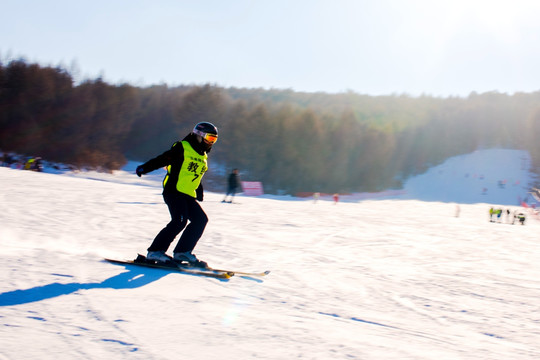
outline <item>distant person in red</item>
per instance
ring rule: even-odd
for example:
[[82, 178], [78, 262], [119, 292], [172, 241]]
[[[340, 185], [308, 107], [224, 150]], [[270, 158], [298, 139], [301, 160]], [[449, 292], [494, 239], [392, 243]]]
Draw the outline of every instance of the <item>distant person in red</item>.
[[337, 204], [339, 200], [339, 195], [340, 194], [336, 193], [333, 195], [334, 203], [335, 204]]

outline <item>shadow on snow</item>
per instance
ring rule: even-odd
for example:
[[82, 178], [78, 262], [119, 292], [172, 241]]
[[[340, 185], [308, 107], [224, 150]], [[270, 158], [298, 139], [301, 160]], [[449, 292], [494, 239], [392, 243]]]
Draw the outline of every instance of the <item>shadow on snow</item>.
[[6, 292], [0, 294], [0, 306], [20, 305], [40, 301], [74, 293], [80, 290], [99, 289], [133, 289], [142, 287], [160, 279], [170, 273], [156, 269], [139, 269], [126, 267], [127, 271], [111, 277], [101, 282], [91, 283], [53, 283], [23, 290], [17, 290]]

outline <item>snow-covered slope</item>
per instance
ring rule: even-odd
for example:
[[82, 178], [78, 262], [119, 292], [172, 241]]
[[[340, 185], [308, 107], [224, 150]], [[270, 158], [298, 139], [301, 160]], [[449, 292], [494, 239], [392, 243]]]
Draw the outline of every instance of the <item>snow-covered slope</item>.
[[530, 155], [526, 151], [503, 149], [489, 149], [451, 158], [440, 165], [430, 169], [426, 173], [413, 178], [405, 183], [405, 194], [403, 198], [427, 201], [435, 201], [465, 203], [490, 203], [495, 204], [518, 205], [526, 198], [533, 177], [529, 171], [530, 165]]
[[[203, 205], [211, 220], [195, 252], [212, 265], [235, 269], [273, 271], [264, 279], [235, 277], [227, 281], [108, 264], [102, 257], [131, 258], [148, 247], [154, 235], [168, 222], [168, 213], [160, 195], [159, 179], [138, 178], [131, 173], [58, 175], [0, 168], [0, 280], [0, 359], [292, 359], [539, 359], [540, 334], [539, 310], [540, 278], [539, 221], [530, 217], [525, 226], [488, 222], [489, 204], [462, 201], [457, 218], [456, 205], [438, 201], [400, 200], [365, 200], [361, 202], [291, 201], [275, 198], [238, 197], [238, 204], [221, 204], [222, 194], [207, 193]], [[470, 180], [484, 172], [484, 181], [490, 181], [486, 172], [470, 170]], [[517, 175], [507, 172], [507, 190]]]

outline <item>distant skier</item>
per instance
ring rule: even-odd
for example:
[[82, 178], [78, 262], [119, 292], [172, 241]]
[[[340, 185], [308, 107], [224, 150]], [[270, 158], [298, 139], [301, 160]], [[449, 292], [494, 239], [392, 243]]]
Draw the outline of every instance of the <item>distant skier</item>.
[[497, 209], [496, 212], [497, 217], [497, 221], [500, 223], [501, 221], [502, 209]]
[[[231, 173], [228, 178], [228, 184], [227, 191], [225, 197], [222, 201], [223, 202], [227, 202], [232, 203], [233, 200], [239, 186], [240, 186], [239, 181], [238, 173], [238, 169], [234, 169]], [[231, 196], [229, 201], [227, 201], [227, 198], [230, 194]]]
[[34, 166], [35, 159], [33, 158], [28, 158], [24, 166], [24, 170], [32, 170]]
[[[181, 262], [188, 262], [191, 266], [206, 267], [206, 262], [199, 260], [192, 252], [203, 233], [208, 221], [207, 216], [197, 201], [203, 201], [203, 188], [201, 182], [204, 173], [208, 170], [207, 155], [218, 138], [218, 130], [212, 123], [202, 122], [196, 125], [193, 130], [181, 141], [175, 142], [169, 150], [137, 167], [136, 173], [139, 177], [142, 175], [163, 167], [167, 167], [167, 173], [163, 182], [163, 198], [169, 209], [171, 220], [157, 235], [148, 250], [147, 259], [162, 262], [167, 262], [173, 260]], [[174, 238], [184, 230], [174, 250], [172, 258], [165, 254]]]
[[526, 220], [526, 218], [525, 214], [520, 212], [520, 213], [517, 214], [517, 218], [521, 224], [522, 225], [524, 225]]
[[33, 171], [34, 170], [38, 172], [43, 172], [43, 161], [41, 157], [37, 157], [34, 163]]

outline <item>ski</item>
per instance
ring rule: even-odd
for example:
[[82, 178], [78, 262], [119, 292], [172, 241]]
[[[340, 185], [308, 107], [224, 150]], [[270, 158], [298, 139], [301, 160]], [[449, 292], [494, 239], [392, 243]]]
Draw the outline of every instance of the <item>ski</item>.
[[223, 279], [229, 279], [236, 274], [230, 271], [221, 270], [217, 270], [209, 268], [201, 268], [189, 266], [186, 266], [172, 262], [168, 263], [158, 263], [147, 260], [144, 256], [140, 255], [134, 260], [118, 260], [105, 258], [106, 261], [114, 264], [133, 265], [152, 268], [159, 269], [168, 270], [176, 272], [194, 275]]
[[[210, 271], [221, 272], [231, 273], [232, 274], [246, 276], [253, 276], [260, 277], [268, 275], [270, 272], [269, 270], [261, 272], [249, 272], [233, 270], [219, 269], [210, 267], [206, 267], [205, 269]], [[183, 263], [175, 263], [179, 266], [183, 268], [192, 269], [200, 269], [200, 268], [181, 262]], [[138, 255], [141, 256], [143, 255]]]
[[147, 260], [144, 255], [139, 254], [135, 260], [126, 260], [128, 261], [109, 259], [104, 259], [107, 261], [119, 264], [130, 264], [150, 267], [170, 270], [187, 273], [197, 274], [220, 278], [229, 278], [235, 275], [261, 277], [268, 275], [271, 271], [267, 270], [262, 272], [251, 272], [221, 269], [209, 267], [204, 268], [192, 266], [184, 263], [179, 263], [172, 261], [169, 263], [159, 263]]
[[261, 272], [248, 272], [232, 270], [229, 270], [210, 268], [215, 271], [228, 272], [234, 273], [236, 275], [247, 276], [251, 276], [262, 277], [268, 275], [272, 271], [268, 270]]

